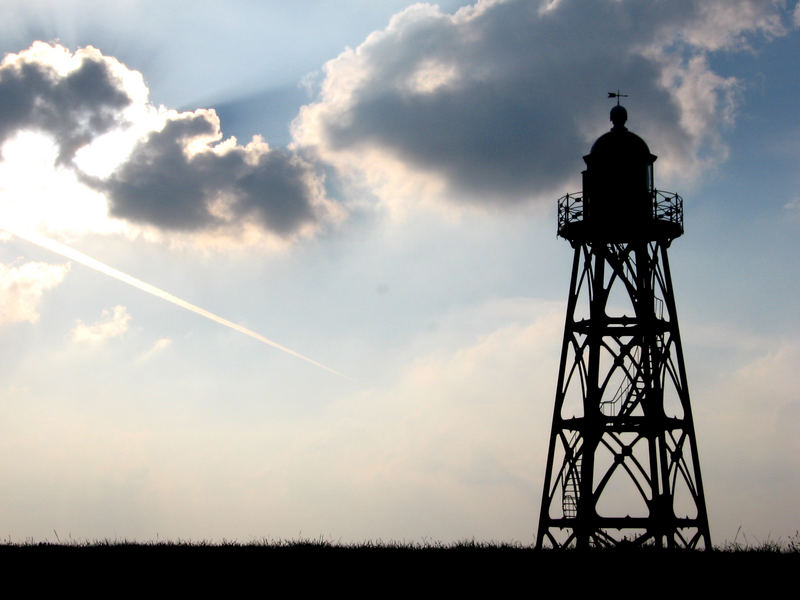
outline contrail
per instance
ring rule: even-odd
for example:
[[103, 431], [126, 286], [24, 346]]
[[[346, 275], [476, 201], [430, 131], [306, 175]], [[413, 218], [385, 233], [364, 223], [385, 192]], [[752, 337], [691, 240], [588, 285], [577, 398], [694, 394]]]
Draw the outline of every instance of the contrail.
[[244, 327], [197, 306], [157, 287], [120, 271], [67, 246], [57, 241], [33, 232], [22, 232], [6, 229], [10, 233], [18, 237], [83, 265], [161, 299], [169, 302], [250, 337], [334, 374], [351, 380], [351, 378], [327, 366]]

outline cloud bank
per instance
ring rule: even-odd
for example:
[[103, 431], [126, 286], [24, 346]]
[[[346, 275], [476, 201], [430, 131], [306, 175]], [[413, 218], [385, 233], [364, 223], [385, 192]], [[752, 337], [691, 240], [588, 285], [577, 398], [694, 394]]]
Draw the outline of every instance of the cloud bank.
[[125, 222], [130, 233], [145, 229], [156, 234], [179, 232], [231, 239], [252, 241], [264, 238], [286, 242], [315, 233], [319, 228], [339, 218], [341, 211], [326, 196], [323, 177], [313, 165], [288, 148], [273, 149], [257, 135], [247, 145], [240, 145], [235, 138], [224, 139], [218, 118], [213, 109], [180, 112], [151, 104], [143, 76], [91, 46], [72, 52], [61, 46], [35, 42], [28, 50], [6, 56], [0, 66], [0, 142], [4, 159], [13, 161], [19, 138], [32, 133], [46, 136], [58, 148], [50, 168], [53, 174], [70, 170], [80, 179], [73, 184], [75, 196], [102, 193], [106, 201], [106, 219]]
[[37, 42], [23, 52], [6, 56], [0, 67], [0, 145], [6, 162], [21, 136], [33, 132], [48, 136], [56, 146], [52, 167], [77, 176], [75, 196], [103, 195], [102, 225], [91, 231], [144, 233], [158, 239], [193, 240], [203, 245], [272, 241], [283, 245], [312, 235], [345, 217], [344, 204], [330, 199], [325, 174], [354, 185], [341, 193], [351, 199], [364, 190], [390, 205], [412, 205], [417, 200], [449, 201], [449, 206], [509, 206], [548, 197], [576, 183], [583, 155], [594, 138], [608, 128], [606, 91], [615, 86], [630, 94], [630, 126], [651, 142], [661, 179], [695, 176], [728, 156], [723, 133], [733, 122], [741, 82], [713, 70], [712, 54], [746, 50], [759, 41], [783, 35], [796, 23], [798, 14], [779, 3], [754, 0], [601, 1], [589, 3], [567, 0], [536, 2], [481, 0], [450, 15], [430, 4], [416, 4], [395, 15], [386, 27], [327, 63], [316, 101], [302, 107], [292, 125], [293, 144], [277, 149], [256, 135], [246, 145], [225, 136], [215, 110], [207, 108], [181, 112], [152, 104], [143, 76], [92, 46], [72, 52], [61, 46]]
[[732, 122], [739, 81], [716, 73], [707, 60], [710, 52], [740, 50], [753, 40], [785, 34], [791, 16], [780, 4], [750, 0], [696, 2], [620, 1], [581, 2], [574, 0], [539, 2], [484, 0], [450, 15], [429, 4], [417, 4], [394, 16], [386, 29], [372, 33], [358, 48], [348, 49], [326, 64], [318, 101], [303, 108], [292, 126], [298, 144], [314, 148], [321, 159], [368, 183], [384, 198], [445, 197], [459, 204], [501, 205], [519, 203], [541, 194], [547, 197], [578, 176], [581, 156], [595, 137], [608, 128], [606, 91], [618, 87], [630, 94], [630, 126], [652, 142], [661, 175], [692, 174], [725, 158], [727, 151], [720, 133]]
[[[793, 338], [777, 340], [769, 338], [763, 344], [769, 351], [753, 352], [748, 361], [695, 396], [702, 399], [695, 407], [701, 459], [706, 476], [708, 505], [714, 508], [714, 518], [728, 525], [728, 534], [732, 535], [737, 523], [745, 534], [751, 534], [756, 526], [763, 532], [779, 532], [796, 531], [798, 521], [796, 507], [800, 498], [800, 481], [795, 475], [800, 469], [800, 440], [796, 434], [800, 425], [800, 403], [796, 390], [796, 367], [800, 354], [800, 340]], [[762, 518], [754, 524], [754, 514]], [[762, 510], [765, 505], [771, 508], [767, 511]], [[750, 522], [742, 519], [749, 515]]]

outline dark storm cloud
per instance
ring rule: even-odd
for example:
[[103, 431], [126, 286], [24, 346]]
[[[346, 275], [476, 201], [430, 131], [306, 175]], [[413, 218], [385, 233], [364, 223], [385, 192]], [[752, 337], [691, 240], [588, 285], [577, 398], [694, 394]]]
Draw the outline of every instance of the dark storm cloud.
[[89, 55], [83, 55], [80, 66], [61, 76], [53, 66], [30, 59], [8, 61], [0, 67], [0, 145], [18, 131], [26, 129], [44, 132], [53, 135], [59, 147], [59, 161], [65, 163], [72, 159], [77, 150], [96, 136], [106, 132], [119, 123], [120, 113], [131, 101], [104, 61]]
[[[469, 202], [515, 202], [558, 187], [580, 171], [580, 155], [587, 152], [590, 140], [605, 129], [609, 106], [604, 93], [618, 87], [629, 93], [630, 128], [653, 140], [654, 151], [662, 155], [661, 165], [690, 165], [702, 155], [718, 157], [725, 153], [718, 137], [733, 100], [735, 81], [720, 77], [707, 66], [704, 53], [740, 43], [750, 34], [779, 35], [782, 31], [779, 9], [773, 4], [747, 0], [697, 2], [615, 1], [583, 2], [564, 0], [557, 2], [483, 2], [450, 16], [433, 7], [419, 4], [396, 16], [385, 30], [372, 34], [357, 50], [349, 50], [327, 64], [320, 101], [304, 108], [293, 126], [297, 142], [318, 148], [320, 156], [340, 165], [360, 152], [376, 151], [393, 157], [413, 173], [442, 177], [452, 198]], [[364, 162], [362, 171], [391, 170], [392, 166]]]
[[[288, 151], [268, 148], [265, 144], [257, 142], [248, 146], [233, 145], [217, 150], [207, 142], [220, 139], [219, 125], [212, 110], [182, 114], [167, 121], [163, 130], [151, 133], [137, 145], [128, 160], [105, 181], [94, 181], [92, 185], [106, 192], [110, 200], [112, 215], [137, 223], [152, 225], [162, 229], [189, 231], [205, 230], [245, 222], [251, 222], [272, 233], [283, 237], [292, 236], [305, 226], [314, 224], [325, 216], [315, 175], [310, 165]], [[200, 143], [199, 151], [190, 150], [193, 143]]]

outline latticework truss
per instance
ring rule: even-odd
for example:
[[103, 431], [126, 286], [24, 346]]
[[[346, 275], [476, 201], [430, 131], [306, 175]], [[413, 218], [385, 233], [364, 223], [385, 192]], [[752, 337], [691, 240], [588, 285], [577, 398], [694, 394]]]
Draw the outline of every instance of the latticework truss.
[[668, 242], [650, 241], [615, 243], [576, 242], [542, 502], [537, 545], [559, 547], [613, 546], [624, 543], [665, 547], [710, 548], [710, 537], [687, 383], [666, 249]]

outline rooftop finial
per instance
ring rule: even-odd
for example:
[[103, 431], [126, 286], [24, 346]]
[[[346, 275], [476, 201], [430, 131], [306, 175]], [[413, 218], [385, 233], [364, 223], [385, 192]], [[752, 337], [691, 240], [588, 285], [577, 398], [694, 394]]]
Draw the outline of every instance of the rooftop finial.
[[611, 110], [610, 118], [614, 126], [613, 129], [625, 129], [624, 125], [627, 119], [627, 112], [624, 107], [621, 106], [619, 100], [622, 97], [628, 97], [627, 93], [622, 95], [618, 89], [617, 92], [608, 92], [608, 98], [617, 98], [617, 104]]

